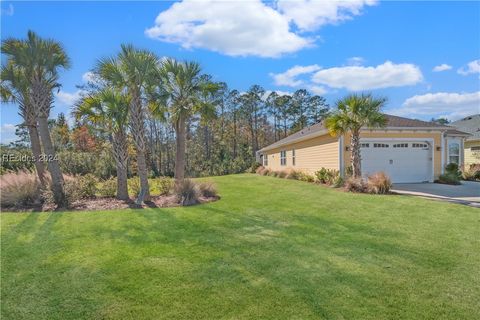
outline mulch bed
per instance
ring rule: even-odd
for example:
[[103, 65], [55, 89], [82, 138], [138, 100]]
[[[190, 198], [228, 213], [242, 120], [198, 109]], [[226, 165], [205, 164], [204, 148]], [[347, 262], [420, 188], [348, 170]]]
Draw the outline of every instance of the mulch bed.
[[[152, 196], [150, 201], [146, 202], [142, 205], [137, 205], [133, 199], [127, 200], [120, 200], [109, 197], [100, 197], [88, 199], [83, 199], [73, 202], [67, 210], [70, 211], [84, 211], [107, 210], [130, 209], [158, 208], [173, 207], [181, 206], [179, 205], [176, 195], [169, 195], [167, 196]], [[2, 207], [0, 211], [13, 212], [40, 212], [57, 211], [54, 205], [49, 205], [35, 204], [37, 205], [8, 207]], [[211, 202], [218, 200], [220, 197], [199, 197], [199, 204]]]

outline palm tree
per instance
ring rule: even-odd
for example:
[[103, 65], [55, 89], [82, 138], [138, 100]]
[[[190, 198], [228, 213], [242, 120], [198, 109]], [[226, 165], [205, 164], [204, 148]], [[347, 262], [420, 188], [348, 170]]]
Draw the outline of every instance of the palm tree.
[[11, 65], [2, 66], [0, 90], [1, 94], [1, 101], [5, 103], [9, 102], [18, 104], [19, 108], [19, 115], [21, 116], [28, 131], [32, 153], [34, 160], [35, 166], [39, 180], [44, 187], [46, 183], [45, 178], [45, 168], [44, 164], [41, 160], [41, 147], [36, 118], [35, 111], [29, 99], [28, 82], [22, 69], [10, 64]]
[[361, 178], [361, 172], [360, 137], [360, 130], [365, 127], [372, 128], [384, 127], [387, 122], [385, 115], [380, 112], [381, 108], [386, 104], [386, 98], [376, 98], [369, 94], [352, 94], [340, 100], [336, 103], [337, 109], [326, 120], [326, 126], [332, 136], [342, 135], [348, 132], [351, 134], [351, 141], [350, 145], [351, 151], [351, 161], [353, 169], [353, 174], [354, 178]]
[[53, 94], [53, 90], [60, 87], [58, 80], [58, 72], [61, 68], [65, 69], [69, 67], [69, 60], [61, 44], [51, 39], [42, 39], [32, 31], [28, 31], [27, 39], [21, 40], [11, 38], [7, 39], [2, 42], [2, 53], [7, 56], [7, 63], [20, 69], [26, 78], [29, 95], [29, 101], [33, 107], [38, 125], [38, 129], [52, 181], [52, 189], [57, 206], [62, 207], [66, 205], [66, 199], [64, 189], [64, 181], [58, 160], [56, 156], [50, 135], [48, 124], [48, 120], [54, 99]]
[[158, 58], [152, 52], [137, 49], [130, 45], [121, 45], [121, 51], [117, 57], [100, 60], [97, 65], [96, 70], [100, 77], [111, 83], [117, 88], [121, 88], [130, 96], [129, 118], [130, 129], [133, 137], [137, 155], [138, 174], [140, 179], [140, 192], [139, 201], [150, 200], [150, 196], [147, 169], [146, 158], [145, 129], [145, 110], [144, 106], [145, 90], [155, 78], [158, 62]]
[[214, 85], [208, 80], [201, 76], [201, 69], [199, 64], [195, 62], [179, 62], [173, 59], [164, 59], [159, 70], [159, 74], [162, 82], [162, 87], [165, 93], [165, 103], [176, 133], [176, 147], [175, 178], [177, 183], [185, 178], [186, 124], [190, 117], [195, 114], [210, 115], [214, 114], [214, 105], [205, 99], [205, 95], [218, 90], [218, 86]]
[[129, 200], [127, 179], [128, 167], [127, 169], [128, 158], [128, 149], [127, 132], [128, 112], [130, 101], [128, 96], [116, 90], [109, 87], [105, 87], [84, 97], [77, 103], [74, 109], [73, 114], [77, 120], [81, 119], [85, 119], [102, 128], [106, 133], [111, 134], [112, 148], [114, 158], [116, 162], [117, 180], [117, 199], [124, 200]]

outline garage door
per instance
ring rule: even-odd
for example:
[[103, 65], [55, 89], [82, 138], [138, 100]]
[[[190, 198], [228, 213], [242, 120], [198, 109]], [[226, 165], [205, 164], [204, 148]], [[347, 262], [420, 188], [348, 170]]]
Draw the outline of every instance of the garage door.
[[361, 154], [362, 162], [362, 173], [366, 175], [381, 171], [385, 172], [391, 179], [395, 183], [407, 183], [432, 181], [432, 147], [430, 143], [425, 141], [399, 141], [387, 140], [383, 141], [367, 140], [362, 140]]

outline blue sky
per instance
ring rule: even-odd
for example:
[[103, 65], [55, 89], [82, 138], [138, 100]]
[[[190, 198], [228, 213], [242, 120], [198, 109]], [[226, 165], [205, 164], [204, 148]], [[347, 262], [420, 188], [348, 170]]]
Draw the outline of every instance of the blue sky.
[[[323, 95], [332, 106], [338, 98], [348, 93], [366, 91], [389, 98], [385, 112], [421, 119], [443, 116], [453, 120], [480, 111], [480, 2], [378, 2], [371, 0], [356, 0], [348, 3], [309, 1], [287, 1], [265, 2], [253, 1], [207, 2], [17, 2], [1, 1], [1, 37], [24, 37], [30, 28], [41, 36], [54, 38], [63, 43], [72, 61], [72, 68], [62, 72], [60, 80], [63, 86], [56, 99], [52, 114], [69, 113], [71, 105], [79, 93], [76, 85], [82, 84], [97, 59], [117, 53], [121, 43], [131, 43], [138, 47], [150, 49], [158, 55], [200, 62], [205, 72], [213, 75], [216, 80], [227, 82], [230, 87], [243, 91], [253, 84], [260, 84], [266, 89], [290, 93], [302, 87]], [[14, 105], [3, 105], [1, 109], [1, 142], [10, 142], [14, 137], [14, 125], [22, 122]]]

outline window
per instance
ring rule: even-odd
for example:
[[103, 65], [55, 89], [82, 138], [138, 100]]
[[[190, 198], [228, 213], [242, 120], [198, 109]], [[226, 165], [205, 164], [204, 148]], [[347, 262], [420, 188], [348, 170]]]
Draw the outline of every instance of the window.
[[286, 151], [284, 150], [285, 151], [281, 151], [280, 154], [280, 164], [283, 166], [287, 165], [286, 164]]
[[453, 163], [460, 164], [460, 144], [457, 142], [450, 142], [448, 146], [448, 155], [449, 155], [448, 159], [449, 163]]
[[480, 146], [474, 146], [469, 149], [472, 151], [480, 151]]
[[374, 143], [374, 148], [388, 148], [389, 146], [388, 144], [378, 143]]
[[266, 166], [264, 167], [268, 166], [268, 156], [269, 155], [265, 154], [263, 156], [263, 166]]
[[361, 148], [369, 148], [369, 143], [361, 143]]
[[428, 145], [424, 143], [413, 143], [412, 146], [414, 148], [428, 148]]
[[394, 143], [393, 148], [408, 148], [408, 143], [397, 143], [399, 144], [395, 144]]
[[295, 149], [292, 149], [292, 165], [295, 166], [296, 162]]

